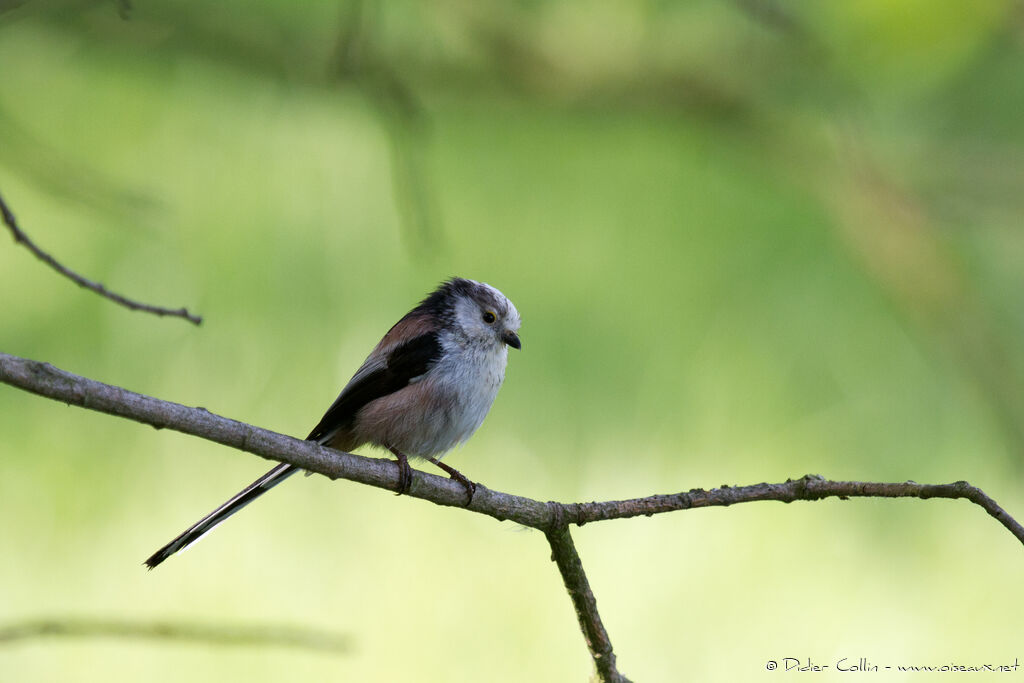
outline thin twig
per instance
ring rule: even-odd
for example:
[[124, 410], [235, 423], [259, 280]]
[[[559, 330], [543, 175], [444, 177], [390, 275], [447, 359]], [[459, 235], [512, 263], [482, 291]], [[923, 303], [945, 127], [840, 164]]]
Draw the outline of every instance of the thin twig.
[[143, 621], [79, 618], [42, 618], [0, 625], [0, 646], [17, 641], [48, 636], [77, 637], [108, 637], [176, 640], [218, 645], [247, 646], [272, 646], [301, 648], [336, 653], [348, 653], [352, 651], [350, 638], [338, 634], [302, 628], [283, 626], [256, 626], [237, 624], [208, 624], [183, 622]]
[[34, 255], [59, 273], [77, 284], [129, 309], [148, 312], [160, 316], [170, 316], [182, 318], [197, 325], [202, 324], [202, 317], [190, 314], [186, 308], [172, 309], [146, 304], [132, 300], [109, 290], [102, 284], [88, 279], [65, 267], [49, 254], [38, 247], [20, 228], [13, 213], [0, 196], [0, 217], [5, 225], [10, 229], [16, 243], [22, 244], [31, 251]]
[[964, 481], [947, 484], [919, 484], [913, 481], [893, 483], [827, 480], [819, 475], [806, 475], [802, 478], [779, 483], [764, 483], [735, 487], [726, 486], [709, 490], [697, 489], [670, 495], [658, 495], [619, 501], [564, 504], [564, 513], [568, 521], [580, 525], [595, 521], [628, 518], [686, 509], [721, 506], [760, 501], [775, 501], [787, 503], [798, 501], [814, 501], [832, 497], [843, 499], [859, 497], [933, 499], [931, 498], [965, 499], [980, 506], [996, 519], [1019, 540], [1024, 544], [1024, 527], [981, 490]]
[[545, 533], [552, 552], [551, 556], [558, 568], [575, 609], [580, 627], [602, 683], [630, 683], [617, 669], [615, 657], [610, 639], [600, 617], [592, 590], [567, 525], [561, 524], [548, 529]]
[[[454, 480], [414, 470], [408, 495], [440, 505], [463, 508], [501, 520], [510, 520], [545, 532], [577, 612], [582, 629], [599, 672], [609, 680], [623, 680], [615, 669], [612, 650], [566, 525], [650, 515], [679, 510], [772, 500], [786, 503], [798, 500], [815, 501], [830, 497], [945, 498], [963, 498], [981, 506], [1024, 544], [1024, 528], [983, 491], [963, 481], [950, 484], [929, 485], [912, 482], [892, 483], [829, 481], [816, 474], [780, 483], [700, 489], [668, 495], [657, 495], [627, 500], [584, 503], [545, 502], [488, 489], [480, 484], [468, 507], [463, 486]], [[393, 460], [370, 458], [338, 451], [213, 414], [204, 408], [195, 408], [150, 397], [63, 371], [49, 364], [0, 353], [0, 381], [48, 398], [151, 425], [157, 429], [170, 428], [335, 479], [340, 478], [389, 490], [399, 489], [400, 469]]]

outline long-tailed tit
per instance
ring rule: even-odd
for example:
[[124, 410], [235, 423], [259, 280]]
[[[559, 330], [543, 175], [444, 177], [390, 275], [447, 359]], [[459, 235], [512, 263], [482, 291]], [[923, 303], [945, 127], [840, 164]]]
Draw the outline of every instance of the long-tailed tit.
[[[507, 345], [519, 350], [520, 315], [512, 302], [491, 285], [456, 277], [442, 284], [388, 331], [308, 436], [309, 440], [346, 452], [367, 444], [387, 448], [397, 457], [400, 468], [400, 493], [408, 490], [412, 477], [407, 456], [426, 458], [466, 486], [470, 501], [476, 485], [438, 459], [453, 447], [469, 438], [483, 422], [502, 384], [507, 361]], [[176, 552], [188, 546], [249, 503], [299, 470], [294, 466], [281, 463], [149, 557], [145, 563], [151, 570]]]

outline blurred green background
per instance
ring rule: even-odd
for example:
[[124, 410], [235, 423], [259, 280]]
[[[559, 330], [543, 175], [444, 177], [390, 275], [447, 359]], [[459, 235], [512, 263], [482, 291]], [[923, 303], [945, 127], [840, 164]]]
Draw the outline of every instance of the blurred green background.
[[[132, 297], [203, 314], [203, 327], [126, 311], [61, 279], [9, 240], [0, 245], [0, 348], [78, 373], [303, 437], [384, 330], [442, 279], [458, 273], [500, 287], [523, 313], [523, 352], [512, 353], [505, 386], [481, 432], [446, 460], [487, 486], [544, 500], [598, 500], [818, 474], [837, 479], [937, 482], [967, 479], [1023, 517], [1024, 413], [1024, 236], [1024, 6], [1007, 0], [595, 2], [288, 3], [277, 1], [0, 2], [0, 189], [25, 230], [70, 267]], [[584, 681], [592, 667], [543, 537], [507, 524], [323, 477], [292, 480], [153, 573], [140, 564], [152, 551], [267, 469], [267, 462], [200, 440], [121, 421], [0, 387], [0, 623], [42, 615], [303, 625], [350, 634], [355, 651], [342, 657], [276, 648], [232, 648], [127, 640], [35, 640], [0, 647], [0, 681], [241, 680]], [[866, 656], [873, 664], [1009, 664], [1020, 652], [1022, 547], [994, 521], [965, 501], [859, 501], [785, 505], [764, 503], [589, 525], [574, 534], [624, 673], [639, 681], [772, 679], [765, 662], [789, 656], [826, 664]], [[881, 671], [883, 680], [918, 680], [920, 675]]]

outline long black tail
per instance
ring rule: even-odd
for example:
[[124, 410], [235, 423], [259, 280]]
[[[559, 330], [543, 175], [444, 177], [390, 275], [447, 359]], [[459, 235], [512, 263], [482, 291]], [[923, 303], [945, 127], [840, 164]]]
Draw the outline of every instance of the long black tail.
[[261, 477], [157, 551], [144, 562], [151, 569], [156, 567], [170, 556], [195, 542], [218, 525], [273, 487], [280, 483], [300, 469], [288, 464], [280, 464]]

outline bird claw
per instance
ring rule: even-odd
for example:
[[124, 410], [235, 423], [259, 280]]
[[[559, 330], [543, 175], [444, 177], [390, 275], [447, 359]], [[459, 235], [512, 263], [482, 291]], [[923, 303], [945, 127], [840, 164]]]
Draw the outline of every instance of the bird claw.
[[413, 478], [412, 469], [405, 454], [392, 447], [388, 446], [388, 448], [396, 457], [399, 470], [398, 485], [396, 495], [402, 495], [406, 493], [410, 490]]
[[412, 482], [412, 470], [407, 459], [405, 459], [398, 462], [399, 470], [398, 488], [397, 495], [407, 494], [410, 489]]
[[457, 471], [450, 475], [451, 478], [459, 482], [466, 489], [468, 496], [466, 504], [467, 508], [471, 504], [477, 489], [477, 484], [473, 482]]
[[[397, 495], [401, 495], [409, 491], [412, 481], [412, 471], [406, 455], [395, 448], [388, 446], [389, 450], [395, 455], [399, 469], [398, 487]], [[434, 457], [428, 457], [427, 459], [449, 474], [450, 478], [459, 482], [465, 489], [468, 497], [466, 503], [467, 507], [471, 504], [477, 489], [477, 484], [466, 477], [457, 470]]]

